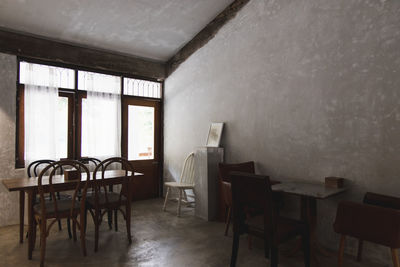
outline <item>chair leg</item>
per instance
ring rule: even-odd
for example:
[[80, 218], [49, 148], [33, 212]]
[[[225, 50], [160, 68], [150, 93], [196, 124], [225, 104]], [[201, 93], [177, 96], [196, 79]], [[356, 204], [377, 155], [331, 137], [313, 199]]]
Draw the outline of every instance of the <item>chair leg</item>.
[[60, 232], [62, 229], [61, 220], [58, 220], [58, 226]]
[[179, 196], [178, 203], [177, 212], [177, 216], [180, 217], [181, 207], [182, 195], [182, 191], [183, 190], [179, 189]]
[[34, 220], [33, 225], [32, 243], [33, 243], [32, 247], [34, 250], [36, 241], [37, 228], [37, 224], [36, 220]]
[[167, 203], [170, 190], [170, 187], [167, 187], [167, 190], [164, 203], [163, 210], [164, 211], [166, 211], [166, 205]]
[[397, 252], [395, 248], [391, 248], [391, 252], [392, 256], [393, 264], [394, 267], [400, 267], [399, 260], [399, 258]]
[[99, 233], [99, 222], [100, 224], [99, 218], [100, 220], [99, 216], [99, 212], [96, 208], [95, 210], [95, 214], [94, 218], [95, 224], [95, 244], [94, 251], [97, 252], [98, 250]]
[[269, 266], [272, 267], [278, 267], [278, 260], [279, 262], [278, 255], [278, 249], [275, 245], [271, 244], [270, 251], [270, 255]]
[[70, 220], [68, 217], [67, 222], [67, 227], [69, 239], [73, 238], [72, 237], [71, 230]]
[[302, 241], [302, 247], [304, 255], [304, 266], [306, 267], [310, 267], [311, 261], [311, 256], [310, 239], [310, 235], [308, 230], [304, 232], [301, 239]]
[[361, 239], [359, 239], [358, 247], [357, 260], [359, 262], [361, 262], [362, 258], [363, 242], [363, 240]]
[[115, 230], [117, 233], [118, 229], [118, 209], [115, 209], [114, 212], [114, 216]]
[[270, 243], [268, 239], [264, 239], [264, 250], [265, 258], [271, 259], [270, 258]]
[[[86, 208], [83, 214], [81, 213], [79, 217], [80, 217], [80, 222], [79, 224], [80, 228], [79, 228], [81, 240], [81, 246], [83, 255], [85, 258], [87, 254], [86, 245], [86, 230], [85, 232], [86, 224], [85, 222], [86, 218]], [[76, 220], [78, 216], [74, 219]]]
[[231, 258], [230, 267], [235, 267], [236, 265], [237, 257], [239, 246], [239, 237], [240, 237], [239, 233], [235, 232], [234, 232], [233, 236], [232, 253]]
[[345, 242], [346, 236], [344, 235], [342, 235], [340, 241], [339, 251], [338, 260], [338, 267], [342, 267], [343, 265], [343, 258], [344, 254]]
[[113, 215], [112, 217], [113, 213], [112, 215], [112, 210], [108, 210], [110, 211], [107, 211], [108, 221], [109, 229], [112, 230], [112, 221], [113, 221], [112, 219]]
[[76, 219], [73, 219], [73, 230], [72, 228], [73, 234], [73, 239], [75, 243], [77, 240], [76, 230], [77, 222], [76, 224]]
[[248, 249], [251, 250], [252, 248], [252, 243], [253, 237], [249, 234], [247, 238], [248, 240]]
[[42, 220], [41, 222], [40, 239], [41, 246], [40, 261], [40, 266], [43, 267], [44, 265], [45, 254], [46, 246], [46, 230], [47, 226], [46, 224], [46, 220]]
[[126, 217], [126, 223], [127, 235], [129, 244], [133, 243], [132, 242], [131, 231], [131, 208], [130, 204], [128, 205], [126, 205], [126, 213], [125, 211]]
[[226, 237], [228, 234], [229, 229], [231, 218], [231, 207], [227, 207], [227, 213], [225, 223], [225, 233], [224, 233]]

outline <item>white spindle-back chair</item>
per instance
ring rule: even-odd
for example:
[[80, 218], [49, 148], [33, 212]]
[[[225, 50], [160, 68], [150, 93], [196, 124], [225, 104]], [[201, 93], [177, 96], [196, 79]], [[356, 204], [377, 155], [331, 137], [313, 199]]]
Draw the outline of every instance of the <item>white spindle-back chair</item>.
[[185, 159], [180, 178], [180, 182], [165, 182], [164, 184], [167, 188], [163, 209], [164, 212], [166, 210], [166, 206], [171, 188], [175, 188], [179, 190], [179, 194], [177, 212], [177, 216], [180, 216], [182, 198], [184, 198], [183, 201], [188, 202], [187, 195], [185, 191], [190, 189], [194, 190], [195, 181], [194, 183], [195, 170], [195, 157], [194, 153], [190, 153]]

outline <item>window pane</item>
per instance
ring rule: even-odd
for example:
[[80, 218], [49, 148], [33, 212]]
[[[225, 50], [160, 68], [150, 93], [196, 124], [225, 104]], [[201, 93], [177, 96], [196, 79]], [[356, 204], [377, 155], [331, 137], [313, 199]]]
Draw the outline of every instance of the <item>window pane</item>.
[[119, 76], [107, 75], [98, 73], [82, 71], [78, 71], [78, 89], [82, 90], [109, 93], [120, 94], [121, 88], [121, 79]]
[[124, 94], [127, 95], [138, 96], [156, 98], [161, 98], [161, 83], [157, 82], [154, 82], [143, 80], [127, 78], [124, 78]]
[[25, 159], [29, 162], [41, 159], [58, 159], [67, 157], [68, 143], [68, 98], [58, 96], [58, 92], [57, 88], [26, 85], [25, 90]]
[[128, 160], [137, 160], [154, 159], [154, 107], [149, 107], [130, 105], [128, 108]]
[[120, 156], [121, 147], [120, 136], [121, 112], [120, 99], [120, 95], [108, 94], [93, 92], [87, 92], [87, 99], [82, 99], [82, 127], [81, 156], [86, 157], [94, 157], [102, 159], [110, 157]]
[[25, 62], [20, 62], [20, 75], [19, 79], [21, 84], [26, 84], [61, 88], [65, 88], [74, 89], [74, 81], [75, 77], [74, 70], [65, 68], [44, 65]]

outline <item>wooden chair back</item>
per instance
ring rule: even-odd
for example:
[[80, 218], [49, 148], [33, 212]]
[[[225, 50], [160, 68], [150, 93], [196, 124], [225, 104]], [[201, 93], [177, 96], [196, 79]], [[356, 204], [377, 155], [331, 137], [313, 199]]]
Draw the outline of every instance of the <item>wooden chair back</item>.
[[219, 163], [219, 176], [221, 181], [230, 183], [230, 172], [235, 172], [233, 171], [239, 172], [250, 173], [254, 174], [255, 172], [254, 162], [252, 161], [248, 161], [250, 162], [246, 162], [233, 164]]
[[[82, 189], [81, 200], [80, 204], [83, 211], [85, 208], [86, 193], [88, 188], [88, 181], [90, 178], [90, 173], [86, 166], [78, 161], [70, 160], [64, 160], [62, 161], [58, 161], [50, 164], [41, 171], [38, 178], [38, 189], [39, 193], [42, 216], [45, 216], [46, 212], [46, 205], [45, 192], [49, 192], [50, 195], [53, 200], [52, 203], [54, 206], [54, 210], [55, 218], [59, 219], [60, 215], [58, 207], [58, 203], [59, 201], [56, 197], [56, 187], [53, 181], [56, 177], [60, 177], [56, 174], [68, 167], [69, 168], [73, 168], [80, 171], [76, 184], [72, 199], [71, 213], [75, 208], [77, 200], [77, 194], [79, 189]], [[44, 179], [48, 179], [48, 184], [45, 189], [45, 187], [43, 184]], [[86, 176], [84, 180], [82, 180], [82, 173]], [[48, 171], [51, 173], [47, 176]]]
[[100, 163], [101, 165], [101, 160], [97, 159], [98, 158], [88, 157], [83, 157], [85, 158], [78, 159], [78, 161], [86, 165], [89, 165], [88, 169], [91, 170], [89, 169], [94, 168], [92, 169], [93, 171], [95, 167], [96, 168]]
[[123, 180], [118, 203], [115, 204], [121, 205], [122, 201], [122, 196], [128, 197], [128, 190], [130, 190], [129, 182], [134, 175], [134, 170], [132, 165], [127, 159], [120, 157], [114, 157], [105, 160], [98, 164], [93, 173], [93, 178], [92, 189], [94, 193], [95, 199], [95, 208], [99, 206], [100, 201], [100, 194], [104, 194], [105, 201], [105, 205], [108, 205], [110, 203], [108, 195], [112, 192], [112, 188], [110, 187], [107, 188], [107, 184], [104, 181], [105, 177], [105, 173], [107, 169], [114, 168], [116, 164], [121, 166], [121, 169], [125, 171], [124, 178]]
[[194, 184], [195, 166], [195, 157], [194, 153], [190, 153], [186, 158], [183, 166], [180, 178], [180, 183]]
[[27, 169], [27, 174], [29, 178], [33, 177], [37, 177], [39, 173], [40, 168], [42, 168], [42, 169], [51, 164], [57, 161], [54, 160], [44, 159], [42, 160], [37, 160], [33, 162], [30, 163]]
[[237, 172], [241, 172], [254, 174], [255, 172], [254, 164], [253, 160], [248, 162], [239, 163], [233, 164], [219, 163], [219, 176], [221, 184], [221, 194], [223, 198], [225, 205], [230, 206], [228, 207], [232, 206], [232, 201], [231, 184], [230, 173], [235, 171]]
[[232, 187], [234, 233], [236, 231], [243, 233], [246, 226], [245, 223], [247, 216], [252, 213], [252, 211], [262, 212], [264, 216], [264, 231], [266, 236], [273, 237], [276, 226], [274, 222], [272, 195], [270, 180], [268, 176], [237, 172], [232, 172], [230, 175]]

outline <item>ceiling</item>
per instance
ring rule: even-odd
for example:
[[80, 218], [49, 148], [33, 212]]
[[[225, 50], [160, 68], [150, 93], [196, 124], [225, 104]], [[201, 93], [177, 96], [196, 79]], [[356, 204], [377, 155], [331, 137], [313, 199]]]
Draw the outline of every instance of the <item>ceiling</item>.
[[46, 0], [0, 0], [0, 27], [84, 46], [102, 49], [159, 61], [165, 61], [171, 57], [183, 46], [189, 41], [217, 15], [229, 5], [234, 0], [100, 0], [66, 0], [62, 1]]

